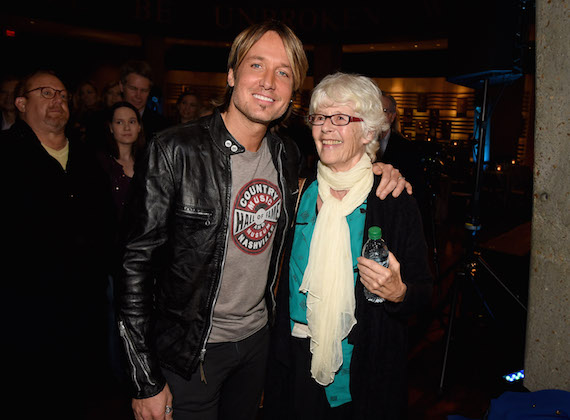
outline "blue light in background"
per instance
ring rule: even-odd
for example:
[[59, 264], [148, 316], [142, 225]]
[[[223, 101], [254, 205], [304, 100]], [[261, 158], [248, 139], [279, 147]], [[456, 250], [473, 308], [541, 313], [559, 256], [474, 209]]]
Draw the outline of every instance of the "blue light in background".
[[521, 371], [511, 373], [503, 376], [504, 379], [508, 382], [515, 382], [520, 380], [524, 378], [524, 370], [519, 370]]
[[[475, 111], [474, 121], [473, 138], [476, 142], [473, 148], [473, 161], [476, 162], [477, 160], [478, 148], [479, 144], [478, 142], [480, 134], [481, 123], [480, 116], [482, 110], [480, 106], [476, 106], [474, 111]], [[486, 121], [485, 134], [483, 156], [483, 162], [484, 164], [490, 161], [490, 124], [489, 120]]]

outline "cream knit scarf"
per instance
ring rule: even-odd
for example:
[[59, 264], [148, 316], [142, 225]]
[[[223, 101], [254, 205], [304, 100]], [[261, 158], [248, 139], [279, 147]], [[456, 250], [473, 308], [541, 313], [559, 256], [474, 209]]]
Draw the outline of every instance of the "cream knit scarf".
[[[341, 343], [356, 323], [355, 312], [354, 279], [349, 228], [346, 217], [365, 201], [373, 185], [373, 172], [370, 158], [365, 152], [359, 162], [347, 172], [334, 172], [319, 161], [317, 171], [318, 191], [323, 203], [316, 220], [310, 246], [308, 264], [299, 290], [307, 295], [307, 320], [311, 338], [310, 349], [312, 354], [311, 375], [320, 384], [325, 386], [333, 382], [335, 374], [339, 369], [343, 361]], [[330, 188], [337, 190], [349, 190], [341, 201], [331, 195]]]

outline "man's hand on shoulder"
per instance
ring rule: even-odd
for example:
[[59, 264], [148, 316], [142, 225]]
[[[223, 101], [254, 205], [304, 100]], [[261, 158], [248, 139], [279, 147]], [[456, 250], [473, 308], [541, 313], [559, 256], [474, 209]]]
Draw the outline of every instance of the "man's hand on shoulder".
[[376, 195], [383, 200], [392, 192], [393, 197], [398, 197], [405, 188], [408, 194], [412, 195], [412, 187], [410, 183], [406, 181], [397, 168], [395, 168], [390, 164], [379, 162], [375, 162], [373, 165], [373, 172], [377, 175], [382, 175], [381, 181], [376, 191]]

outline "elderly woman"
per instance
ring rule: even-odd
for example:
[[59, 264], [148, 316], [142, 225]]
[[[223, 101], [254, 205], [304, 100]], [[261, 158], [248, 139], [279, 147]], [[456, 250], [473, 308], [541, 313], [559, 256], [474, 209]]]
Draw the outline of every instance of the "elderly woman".
[[[397, 419], [402, 417], [406, 408], [407, 319], [430, 301], [432, 283], [420, 216], [415, 200], [406, 194], [381, 200], [374, 194], [380, 179], [370, 170], [378, 147], [378, 134], [389, 125], [382, 109], [381, 92], [373, 81], [363, 76], [338, 73], [324, 78], [315, 89], [311, 99], [309, 121], [319, 158], [315, 180], [307, 180], [303, 189], [293, 236], [283, 269], [277, 297], [280, 311], [277, 318], [264, 407], [270, 418], [319, 419]], [[390, 251], [388, 268], [360, 256], [369, 226], [380, 226]], [[364, 295], [363, 287], [386, 300], [382, 303], [369, 303]]]

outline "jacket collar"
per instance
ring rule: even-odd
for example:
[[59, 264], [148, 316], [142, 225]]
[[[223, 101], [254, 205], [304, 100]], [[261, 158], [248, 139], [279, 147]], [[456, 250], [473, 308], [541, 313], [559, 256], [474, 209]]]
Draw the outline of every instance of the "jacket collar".
[[[227, 129], [221, 115], [220, 109], [216, 108], [210, 117], [207, 123], [209, 126], [209, 130], [214, 142], [224, 154], [231, 155], [243, 153], [245, 149], [231, 134]], [[276, 144], [279, 143], [278, 137], [273, 134], [269, 129], [265, 136], [271, 151], [274, 153]]]
[[27, 137], [36, 138], [39, 143], [39, 140], [32, 129], [31, 128], [25, 121], [19, 118], [17, 118], [15, 122], [10, 129], [12, 134], [13, 133], [20, 138]]
[[246, 150], [229, 132], [226, 127], [222, 118], [219, 108], [216, 108], [209, 120], [209, 130], [214, 142], [225, 155], [232, 155], [242, 153]]

